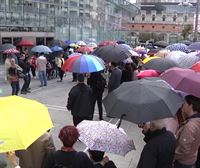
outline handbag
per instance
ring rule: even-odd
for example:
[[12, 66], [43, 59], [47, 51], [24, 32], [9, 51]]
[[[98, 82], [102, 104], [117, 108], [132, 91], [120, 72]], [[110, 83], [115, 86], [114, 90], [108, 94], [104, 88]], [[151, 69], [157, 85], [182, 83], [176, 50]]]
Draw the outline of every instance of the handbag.
[[17, 74], [19, 77], [20, 78], [24, 78], [26, 76], [21, 72], [23, 71], [17, 70]]

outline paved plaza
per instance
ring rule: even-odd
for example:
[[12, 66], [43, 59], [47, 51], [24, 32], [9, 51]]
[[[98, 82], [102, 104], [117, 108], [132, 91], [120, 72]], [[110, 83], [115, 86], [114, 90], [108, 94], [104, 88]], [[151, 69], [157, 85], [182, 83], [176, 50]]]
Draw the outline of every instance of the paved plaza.
[[[58, 138], [59, 131], [63, 126], [72, 124], [72, 117], [70, 111], [66, 110], [66, 105], [69, 91], [76, 83], [72, 82], [72, 76], [69, 72], [65, 77], [63, 82], [57, 82], [58, 79], [53, 79], [48, 81], [48, 87], [39, 87], [40, 83], [38, 79], [32, 79], [30, 87], [31, 87], [31, 93], [24, 95], [19, 95], [21, 96], [39, 101], [47, 106], [54, 124], [54, 126], [51, 131], [57, 149], [61, 148], [61, 144]], [[143, 136], [140, 129], [134, 124], [123, 120], [121, 126], [129, 136], [129, 137], [133, 139], [137, 150], [129, 152], [125, 157], [107, 153], [111, 160], [113, 160], [118, 168], [136, 168], [140, 155], [142, 149], [144, 145]], [[0, 87], [1, 91], [0, 96], [7, 96], [11, 94], [11, 88], [9, 84], [4, 79], [4, 70], [3, 66], [0, 66]], [[74, 148], [78, 151], [86, 151], [86, 147], [82, 142], [77, 142]], [[104, 111], [104, 120], [105, 120], [111, 123], [115, 124], [120, 120], [113, 118], [107, 118], [105, 114], [105, 109]], [[98, 120], [98, 111], [97, 106], [95, 110], [94, 120]], [[107, 94], [107, 90], [105, 90], [105, 95]], [[20, 83], [22, 87], [22, 79]]]

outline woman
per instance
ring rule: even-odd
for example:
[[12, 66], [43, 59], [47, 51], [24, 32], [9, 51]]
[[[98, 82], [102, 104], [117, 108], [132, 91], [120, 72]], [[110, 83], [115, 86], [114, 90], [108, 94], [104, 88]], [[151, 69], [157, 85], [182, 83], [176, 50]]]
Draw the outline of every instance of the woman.
[[58, 57], [56, 60], [56, 63], [59, 73], [60, 80], [57, 82], [62, 82], [63, 78], [64, 72], [61, 68], [64, 63], [64, 61], [63, 54], [62, 54], [59, 56]]
[[[74, 126], [69, 126], [66, 126], [61, 129], [58, 138], [62, 141], [63, 145], [64, 146], [60, 149], [62, 150], [57, 150], [57, 151], [49, 155], [46, 160], [44, 168], [48, 168], [63, 167], [73, 167], [76, 161], [77, 163], [77, 158], [82, 161], [85, 162], [85, 161], [88, 162], [85, 159], [79, 158], [79, 155], [83, 156], [82, 155], [81, 153], [80, 155], [78, 151], [77, 153], [73, 147], [73, 146], [78, 139], [79, 135], [79, 133], [76, 127]], [[86, 168], [90, 168], [88, 167], [83, 167]]]
[[12, 88], [12, 95], [18, 95], [19, 89], [20, 91], [19, 78], [19, 71], [23, 71], [22, 70], [16, 63], [15, 65], [15, 60], [13, 57], [10, 61], [10, 68], [8, 70], [8, 79], [10, 82], [10, 84]]

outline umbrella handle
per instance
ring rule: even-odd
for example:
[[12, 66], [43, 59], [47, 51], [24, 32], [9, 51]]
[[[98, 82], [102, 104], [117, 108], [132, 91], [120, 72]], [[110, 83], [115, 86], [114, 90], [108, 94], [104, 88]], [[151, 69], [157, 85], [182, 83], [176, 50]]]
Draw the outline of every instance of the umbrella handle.
[[125, 118], [126, 114], [122, 114], [120, 118], [120, 120], [117, 126], [117, 128], [119, 128], [121, 124], [123, 118], [124, 116]]

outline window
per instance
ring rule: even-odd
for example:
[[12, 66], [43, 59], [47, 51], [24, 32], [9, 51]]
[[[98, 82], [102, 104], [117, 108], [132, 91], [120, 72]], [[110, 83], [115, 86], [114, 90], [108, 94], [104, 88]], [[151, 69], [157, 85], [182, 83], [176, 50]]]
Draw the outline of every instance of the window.
[[145, 15], [142, 15], [142, 21], [145, 21]]
[[132, 25], [132, 28], [134, 28], [134, 25]]
[[175, 14], [173, 17], [173, 22], [177, 22], [176, 21], [177, 18]]
[[135, 19], [135, 17], [132, 17], [132, 21], [136, 20]]
[[165, 26], [162, 26], [162, 29], [165, 29]]
[[156, 28], [154, 27], [156, 26], [152, 26], [152, 29]]
[[175, 26], [173, 26], [173, 29], [175, 29]]
[[142, 25], [142, 30], [144, 27], [144, 25]]
[[152, 21], [155, 21], [155, 15], [152, 15]]
[[166, 20], [166, 16], [164, 14], [162, 17], [162, 21], [165, 22]]
[[187, 22], [187, 18], [188, 20], [187, 16], [184, 16], [184, 22]]

